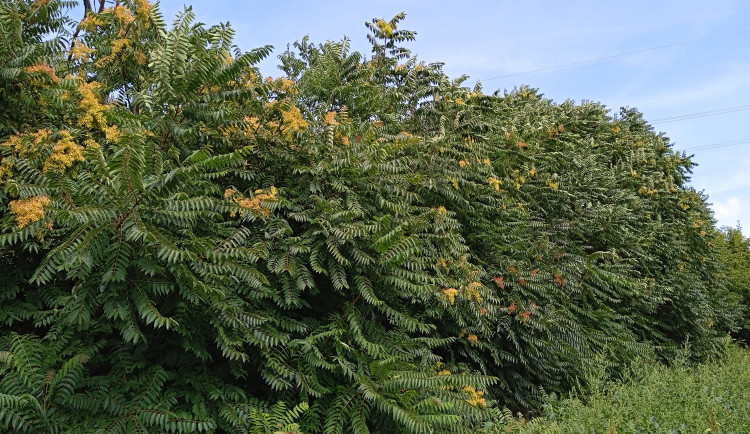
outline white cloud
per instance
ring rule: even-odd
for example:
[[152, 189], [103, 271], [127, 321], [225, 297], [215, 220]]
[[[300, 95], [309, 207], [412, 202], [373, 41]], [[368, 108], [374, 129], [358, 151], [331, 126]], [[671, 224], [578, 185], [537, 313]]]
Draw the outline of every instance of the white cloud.
[[747, 203], [738, 197], [730, 197], [723, 201], [714, 203], [712, 207], [713, 208], [715, 217], [718, 222], [719, 226], [736, 226], [737, 222], [744, 219], [747, 223], [748, 212], [747, 214]]

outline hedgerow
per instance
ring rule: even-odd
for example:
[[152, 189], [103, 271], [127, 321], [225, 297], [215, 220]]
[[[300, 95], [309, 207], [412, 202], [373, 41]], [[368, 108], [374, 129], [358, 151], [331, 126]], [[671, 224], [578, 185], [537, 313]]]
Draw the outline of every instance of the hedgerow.
[[720, 353], [739, 317], [738, 303], [727, 289], [719, 251], [710, 243], [717, 231], [703, 195], [687, 185], [693, 163], [631, 108], [612, 115], [599, 103], [552, 102], [530, 87], [491, 95], [444, 75], [440, 64], [425, 64], [403, 47], [416, 33], [399, 28], [405, 15], [367, 23], [372, 54], [352, 53], [347, 40], [316, 45], [305, 38], [280, 56], [282, 78], [264, 77], [254, 64], [271, 53], [269, 45], [245, 52], [233, 45], [230, 25], [199, 25], [189, 7], [168, 27], [156, 7], [143, 0], [122, 1], [73, 23], [65, 14], [73, 2], [12, 0], [0, 6], [0, 208], [0, 272], [4, 277], [0, 301], [0, 424], [19, 432], [472, 432], [502, 418], [501, 407], [534, 411], [548, 393], [569, 391], [598, 355], [606, 354], [613, 374], [650, 350], [668, 360], [689, 340], [696, 361]]

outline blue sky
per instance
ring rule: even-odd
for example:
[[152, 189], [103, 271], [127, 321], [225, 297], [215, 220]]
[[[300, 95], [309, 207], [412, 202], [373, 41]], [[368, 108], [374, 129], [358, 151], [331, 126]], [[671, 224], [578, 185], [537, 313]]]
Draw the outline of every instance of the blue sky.
[[[466, 0], [460, 3], [432, 0], [360, 2], [288, 0], [282, 3], [225, 0], [192, 0], [198, 20], [208, 24], [230, 21], [237, 33], [235, 42], [244, 50], [267, 44], [276, 46], [273, 56], [259, 65], [264, 75], [279, 75], [276, 56], [288, 45], [308, 33], [313, 43], [350, 37], [354, 49], [369, 53], [364, 22], [374, 17], [390, 18], [402, 10], [408, 15], [401, 27], [417, 31], [417, 40], [408, 46], [422, 61], [442, 61], [449, 76], [465, 74], [482, 81], [485, 93], [528, 84], [556, 101], [599, 101], [615, 112], [622, 106], [637, 107], [650, 121], [682, 115], [750, 105], [750, 2], [739, 0], [692, 1], [688, 0], [649, 1], [633, 0], [626, 2], [567, 0], [486, 1]], [[691, 184], [708, 194], [719, 225], [735, 226], [739, 220], [746, 235], [750, 230], [750, 109], [654, 125], [657, 130], [665, 132], [677, 149], [689, 151], [698, 164]], [[532, 73], [524, 72], [677, 43], [681, 44], [598, 61]], [[160, 7], [168, 23], [183, 6], [184, 1], [163, 0]], [[712, 149], [695, 149], [715, 145]]]

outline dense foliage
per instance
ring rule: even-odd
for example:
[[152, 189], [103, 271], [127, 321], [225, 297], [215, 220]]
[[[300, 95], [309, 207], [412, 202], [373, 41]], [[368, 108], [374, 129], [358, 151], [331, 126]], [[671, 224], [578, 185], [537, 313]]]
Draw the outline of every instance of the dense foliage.
[[561, 399], [552, 396], [544, 408], [543, 415], [530, 420], [509, 414], [505, 422], [495, 425], [495, 433], [540, 434], [571, 433], [575, 432], [635, 434], [640, 433], [668, 434], [709, 433], [744, 433], [750, 431], [750, 351], [732, 345], [725, 358], [693, 366], [679, 358], [667, 366], [649, 358], [639, 360], [630, 367], [619, 381], [608, 381], [601, 370], [589, 374], [591, 387], [584, 393], [576, 392], [572, 396]]
[[653, 348], [661, 358], [670, 358], [688, 342], [696, 360], [719, 353], [738, 319], [738, 308], [726, 285], [711, 216], [703, 196], [686, 185], [693, 163], [650, 127], [637, 111], [625, 108], [613, 118], [599, 103], [554, 103], [530, 88], [489, 95], [444, 76], [440, 64], [423, 64], [402, 45], [416, 36], [398, 27], [404, 16], [367, 23], [372, 55], [351, 52], [347, 41], [315, 45], [304, 39], [280, 57], [282, 78], [264, 78], [253, 64], [269, 54], [270, 46], [244, 52], [233, 45], [230, 25], [204, 26], [188, 8], [167, 28], [156, 8], [144, 0], [122, 1], [73, 25], [64, 14], [71, 2], [11, 0], [0, 5], [0, 274], [0, 425], [21, 432], [465, 432], [484, 429], [504, 417], [498, 408], [535, 409], [547, 393], [569, 391], [597, 355], [606, 355], [612, 373]]
[[728, 288], [738, 300], [744, 310], [739, 330], [734, 333], [734, 337], [742, 344], [746, 346], [750, 344], [750, 307], [750, 238], [743, 235], [741, 227], [723, 227], [716, 235], [715, 243], [720, 253]]

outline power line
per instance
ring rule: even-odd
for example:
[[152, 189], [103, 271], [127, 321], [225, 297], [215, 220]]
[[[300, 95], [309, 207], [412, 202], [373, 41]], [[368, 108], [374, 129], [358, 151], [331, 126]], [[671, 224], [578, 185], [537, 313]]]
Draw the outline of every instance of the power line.
[[728, 34], [712, 36], [704, 38], [678, 42], [670, 44], [642, 49], [618, 54], [611, 55], [563, 64], [514, 73], [483, 79], [476, 80], [477, 82], [494, 80], [545, 71], [568, 67], [574, 66], [622, 57], [635, 54], [683, 45], [714, 39], [732, 36], [736, 36], [747, 32], [740, 32], [738, 33]]
[[719, 148], [735, 146], [750, 143], [750, 139], [743, 139], [738, 141], [733, 141], [721, 142], [709, 145], [703, 145], [695, 147], [685, 148], [681, 151], [695, 151], [712, 149]]
[[692, 178], [699, 177], [716, 175], [721, 174], [734, 173], [742, 171], [750, 170], [750, 166], [742, 166], [732, 169], [712, 172], [699, 174], [695, 175], [691, 175]]
[[653, 125], [657, 124], [674, 122], [704, 117], [713, 116], [748, 110], [750, 110], [750, 105], [744, 105], [740, 106], [730, 107], [701, 112], [692, 113], [657, 119], [649, 122]]

